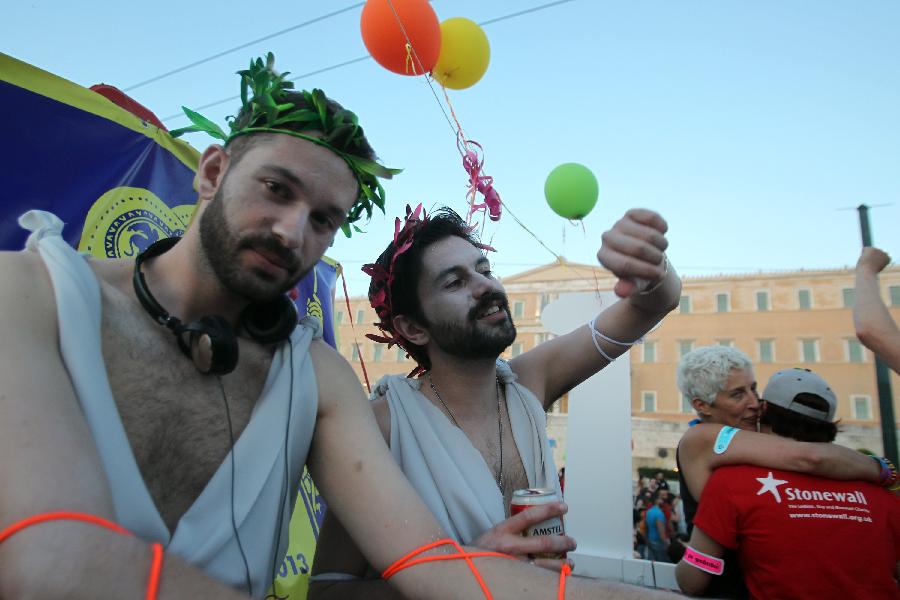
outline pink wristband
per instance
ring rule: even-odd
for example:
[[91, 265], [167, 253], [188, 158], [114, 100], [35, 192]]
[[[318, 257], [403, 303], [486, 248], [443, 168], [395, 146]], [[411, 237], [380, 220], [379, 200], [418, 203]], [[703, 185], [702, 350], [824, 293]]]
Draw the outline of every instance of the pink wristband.
[[724, 568], [724, 560], [719, 558], [713, 557], [695, 550], [687, 546], [683, 559], [689, 564], [705, 572], [715, 575], [722, 575]]

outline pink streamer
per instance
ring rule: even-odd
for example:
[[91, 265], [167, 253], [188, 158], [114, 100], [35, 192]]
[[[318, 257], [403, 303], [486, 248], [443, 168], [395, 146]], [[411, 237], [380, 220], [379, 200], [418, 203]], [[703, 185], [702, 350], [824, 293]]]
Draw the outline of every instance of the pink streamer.
[[[493, 178], [482, 173], [484, 160], [481, 154], [484, 148], [478, 143], [471, 140], [466, 140], [463, 155], [463, 165], [469, 176], [469, 189], [467, 195], [470, 200], [470, 208], [468, 218], [470, 219], [476, 211], [486, 211], [492, 221], [497, 221], [501, 218], [502, 207], [499, 193], [493, 187]], [[475, 203], [475, 192], [481, 193], [485, 200], [481, 203]]]

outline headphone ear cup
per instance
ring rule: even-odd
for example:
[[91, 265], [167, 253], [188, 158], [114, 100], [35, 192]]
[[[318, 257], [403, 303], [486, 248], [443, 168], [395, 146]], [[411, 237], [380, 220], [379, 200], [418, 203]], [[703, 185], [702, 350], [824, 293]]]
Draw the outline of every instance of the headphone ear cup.
[[190, 356], [198, 370], [205, 374], [215, 374], [224, 375], [234, 370], [238, 362], [239, 350], [237, 338], [229, 323], [223, 317], [212, 315], [203, 318], [186, 326], [186, 331], [190, 332]]
[[258, 342], [268, 344], [282, 341], [287, 339], [296, 327], [299, 318], [297, 309], [293, 301], [288, 296], [281, 296], [275, 300], [266, 303], [249, 305], [242, 314], [242, 325], [249, 336]]

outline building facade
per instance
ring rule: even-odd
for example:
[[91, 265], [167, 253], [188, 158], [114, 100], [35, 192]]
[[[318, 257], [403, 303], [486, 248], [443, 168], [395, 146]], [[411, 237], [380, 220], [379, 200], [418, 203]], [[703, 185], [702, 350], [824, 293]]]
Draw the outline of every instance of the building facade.
[[[632, 448], [634, 466], [674, 467], [676, 445], [695, 413], [677, 389], [675, 373], [680, 357], [694, 348], [713, 344], [732, 345], [746, 352], [754, 362], [761, 392], [772, 373], [790, 367], [810, 368], [826, 378], [838, 396], [839, 444], [883, 453], [873, 355], [858, 342], [853, 329], [854, 273], [847, 269], [684, 277], [680, 306], [630, 351], [631, 374]], [[543, 308], [563, 293], [611, 290], [616, 280], [604, 268], [561, 261], [503, 278], [518, 336], [504, 356], [513, 357], [552, 337], [539, 320]], [[351, 363], [363, 382], [363, 366], [372, 385], [383, 375], [410, 371], [416, 365], [399, 349], [370, 341], [364, 334], [377, 332], [373, 324], [376, 317], [366, 298], [349, 298], [350, 313], [344, 302], [336, 302], [335, 320], [339, 350]], [[568, 398], [563, 397], [548, 414], [548, 430], [559, 465], [564, 464]], [[884, 298], [894, 319], [900, 322], [900, 266], [890, 266], [879, 276]], [[899, 416], [900, 377], [890, 374], [895, 417]], [[613, 397], [599, 401], [623, 401]]]

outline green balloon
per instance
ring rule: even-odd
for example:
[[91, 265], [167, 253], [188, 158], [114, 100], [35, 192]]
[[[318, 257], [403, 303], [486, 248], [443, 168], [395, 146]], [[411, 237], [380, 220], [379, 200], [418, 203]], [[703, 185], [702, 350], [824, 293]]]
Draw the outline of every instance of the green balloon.
[[568, 219], [582, 219], [590, 213], [597, 201], [599, 194], [599, 186], [596, 178], [589, 168], [577, 163], [564, 163], [553, 169], [547, 177], [544, 188], [545, 196], [550, 208], [559, 215]]

